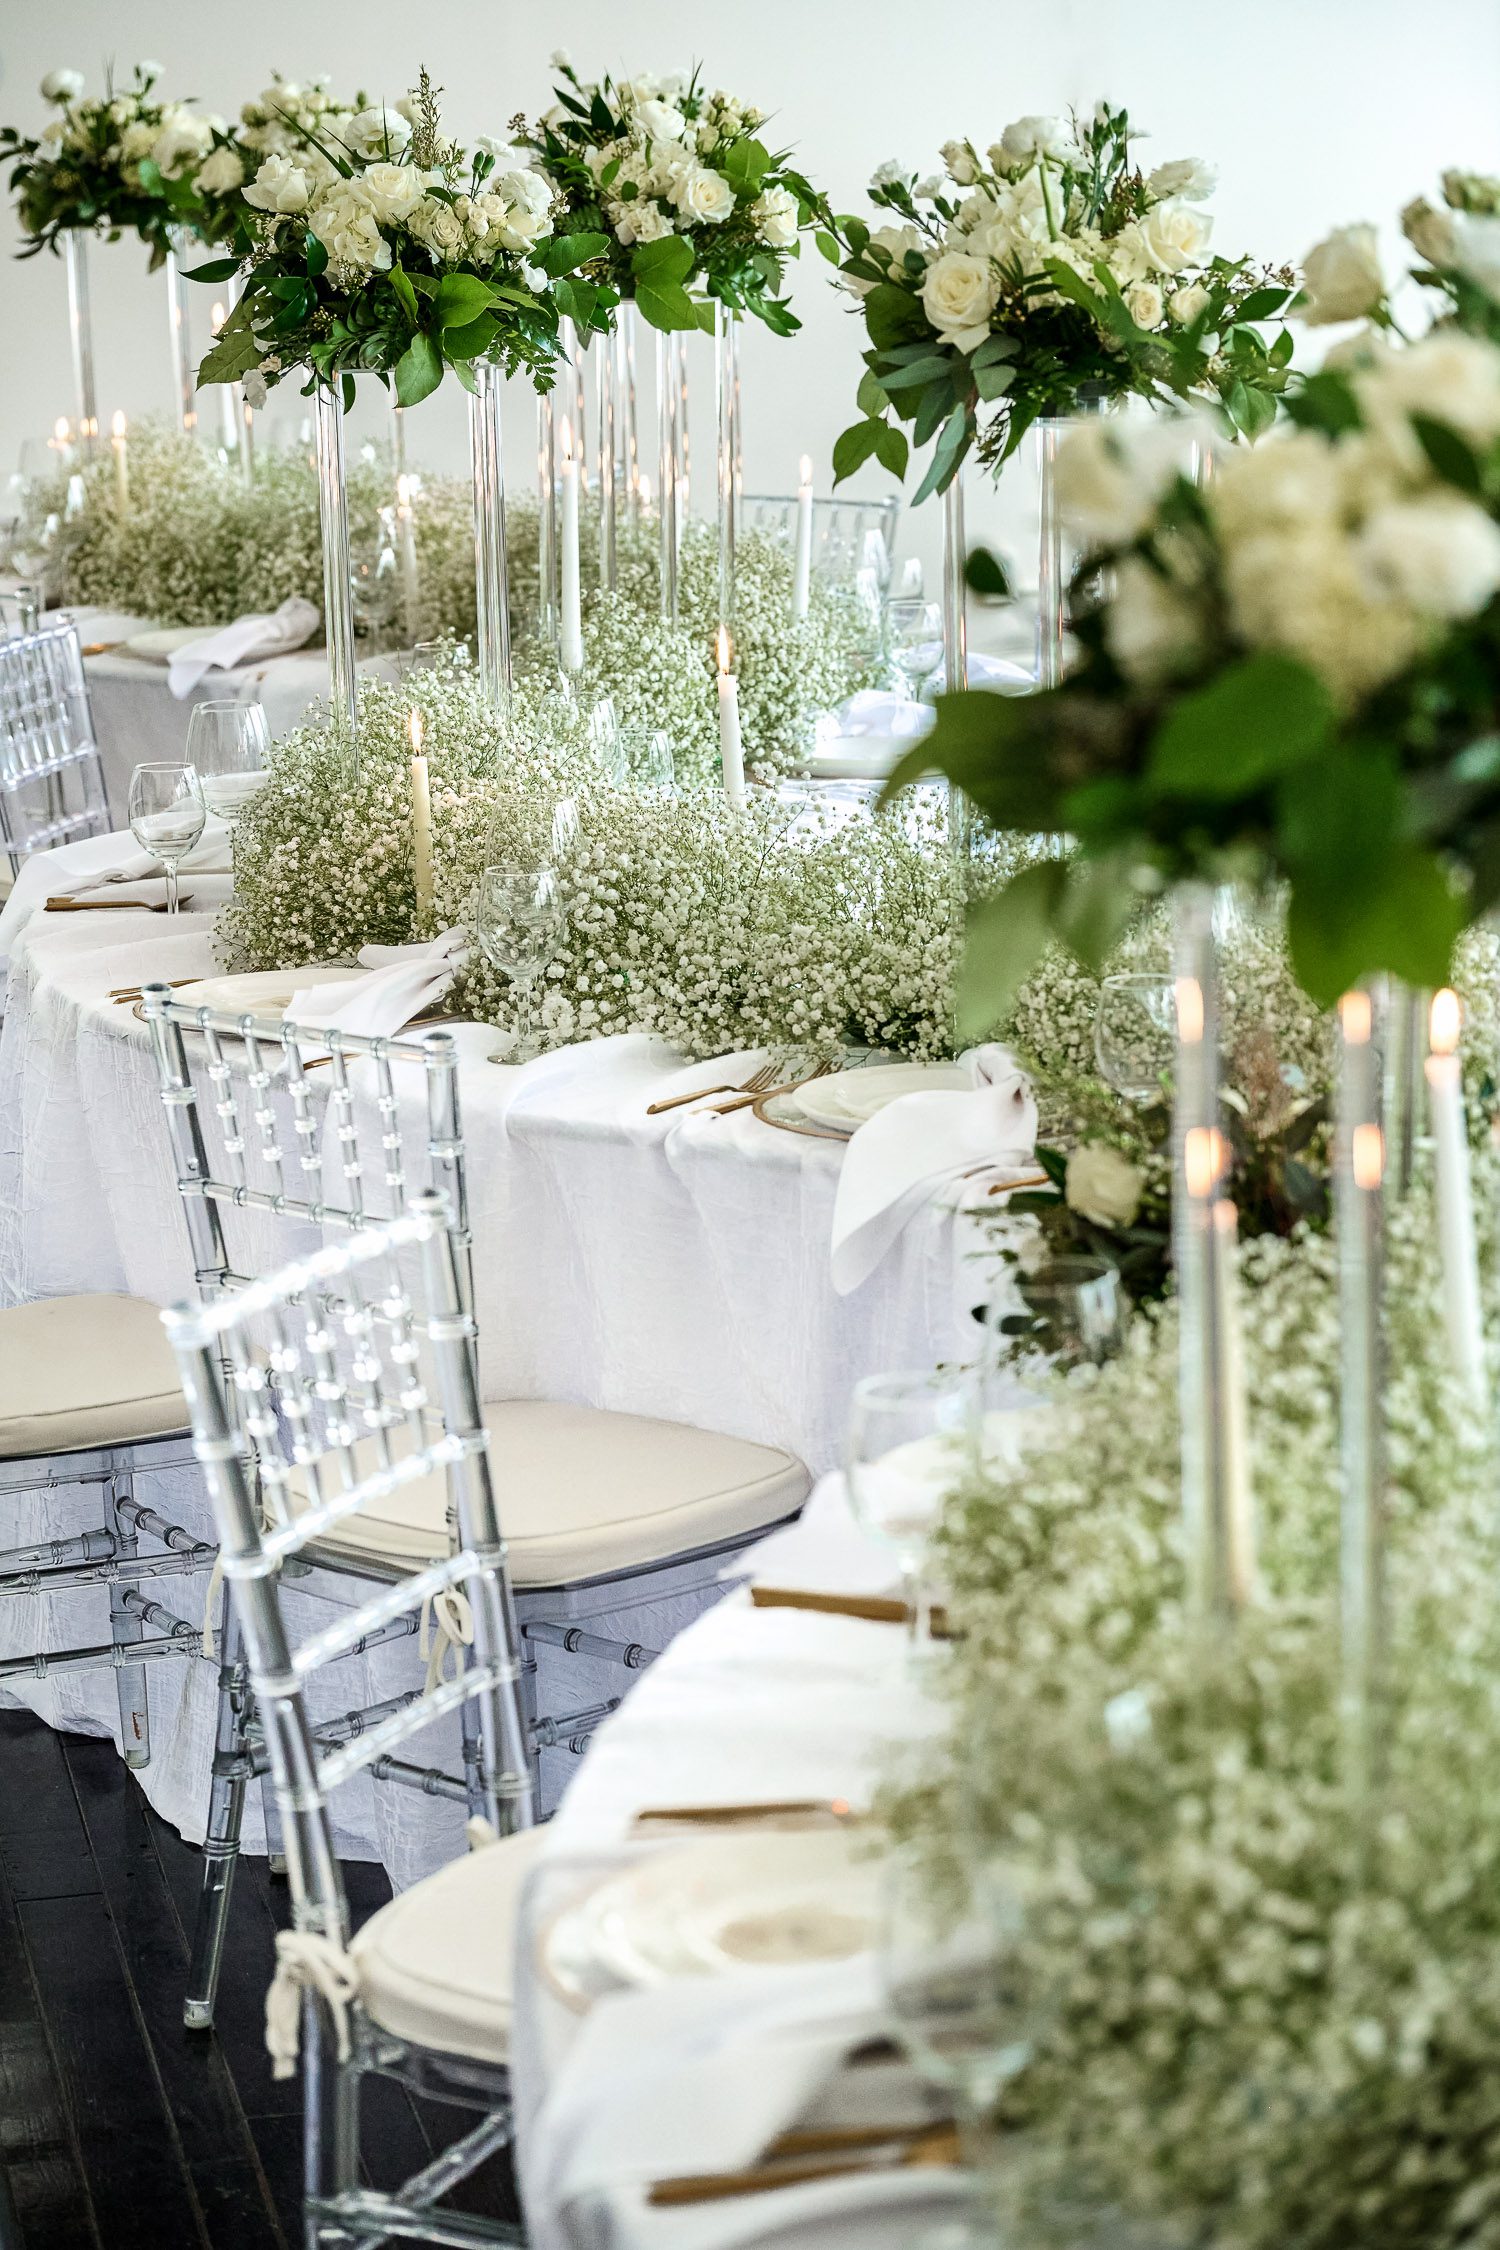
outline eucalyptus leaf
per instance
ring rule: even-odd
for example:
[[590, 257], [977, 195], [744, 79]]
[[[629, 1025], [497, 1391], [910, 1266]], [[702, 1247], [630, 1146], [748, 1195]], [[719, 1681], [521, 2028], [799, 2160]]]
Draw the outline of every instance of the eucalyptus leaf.
[[956, 997], [956, 1029], [961, 1040], [982, 1037], [1002, 1022], [1053, 934], [1053, 919], [1067, 878], [1063, 862], [1050, 860], [1033, 864], [1011, 880], [1002, 891], [982, 901], [969, 917]]
[[1261, 652], [1235, 663], [1201, 689], [1182, 698], [1167, 715], [1151, 743], [1146, 779], [1157, 796], [1228, 802], [1249, 794], [1315, 755], [1326, 742], [1333, 723], [1332, 705], [1324, 683], [1306, 664], [1276, 652]]

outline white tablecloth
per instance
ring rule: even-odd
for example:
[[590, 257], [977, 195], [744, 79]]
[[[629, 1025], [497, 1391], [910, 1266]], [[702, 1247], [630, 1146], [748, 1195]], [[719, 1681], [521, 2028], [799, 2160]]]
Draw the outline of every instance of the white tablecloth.
[[[923, 1739], [939, 1720], [908, 1665], [904, 1632], [893, 1626], [792, 1610], [754, 1608], [741, 1590], [684, 1632], [600, 1733], [556, 1820], [550, 1826], [523, 1906], [514, 2041], [521, 2179], [534, 2250], [727, 2250], [733, 2245], [774, 2241], [779, 2250], [889, 2250], [918, 2241], [961, 2191], [951, 2173], [907, 2173], [867, 2182], [844, 2180], [681, 2209], [653, 2209], [625, 2153], [609, 2178], [608, 2149], [630, 2150], [630, 2074], [622, 2074], [612, 2102], [578, 2044], [582, 2020], [555, 1996], [538, 1963], [545, 1932], [561, 1904], [647, 1847], [629, 1834], [634, 1816], [647, 1807], [842, 1798], [859, 1808], [868, 1802], [890, 1744]], [[869, 1549], [848, 1521], [837, 1476], [814, 1493], [807, 1519], [824, 1518], [821, 1554], [847, 1542], [851, 1581], [869, 1578]], [[860, 2121], [860, 2097], [845, 2080], [838, 2115]], [[747, 1972], [735, 1998], [742, 2018], [753, 2004], [757, 1980]], [[895, 2115], [920, 2114], [918, 2093], [908, 2085]], [[675, 2057], [642, 2054], [642, 2069], [669, 2071]], [[676, 1830], [652, 1848], [664, 1850], [704, 1831]], [[714, 2079], [708, 2078], [696, 2106], [714, 2114]], [[611, 2107], [622, 2110], [623, 2133], [611, 2137]], [[594, 2005], [635, 2010], [634, 1996]], [[833, 1988], [847, 1999], [848, 1982], [838, 1976]], [[723, 2067], [709, 2052], [704, 2072]], [[856, 1989], [869, 1981], [854, 1964]]]

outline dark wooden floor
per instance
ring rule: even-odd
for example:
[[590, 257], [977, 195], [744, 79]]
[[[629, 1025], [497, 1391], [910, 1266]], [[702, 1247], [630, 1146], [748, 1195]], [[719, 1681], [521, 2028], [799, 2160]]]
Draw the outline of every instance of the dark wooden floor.
[[[263, 2000], [273, 1967], [274, 1929], [288, 1919], [286, 1885], [270, 1881], [264, 1859], [239, 1864], [215, 2034], [185, 2033], [179, 2010], [199, 1868], [198, 1855], [154, 1815], [108, 1742], [56, 1734], [28, 1715], [0, 1711], [0, 2164], [14, 2209], [10, 2224], [0, 2186], [0, 2249], [44, 2250], [298, 2250], [300, 2082], [274, 2082], [263, 2044]], [[364, 2150], [371, 2180], [393, 2187], [473, 2120], [409, 2098], [399, 2086], [370, 2081], [364, 2107]], [[507, 2167], [495, 2161], [452, 2200], [467, 2209], [515, 2216]], [[345, 1871], [357, 1923], [386, 1901], [390, 1890], [378, 1868], [355, 1865]]]

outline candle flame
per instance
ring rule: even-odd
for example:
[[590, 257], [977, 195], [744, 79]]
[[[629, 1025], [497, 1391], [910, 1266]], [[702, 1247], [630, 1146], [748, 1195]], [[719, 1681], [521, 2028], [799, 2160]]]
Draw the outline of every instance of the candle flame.
[[112, 418], [111, 429], [113, 439], [118, 440], [125, 439], [127, 424], [123, 410], [116, 410]]
[[1338, 1010], [1342, 1034], [1347, 1044], [1361, 1045], [1369, 1043], [1372, 1030], [1372, 1009], [1369, 993], [1355, 988], [1343, 995], [1338, 1004]]
[[409, 733], [413, 757], [423, 753], [424, 731], [424, 719], [421, 711], [414, 708], [409, 713]]
[[1185, 1043], [1195, 1044], [1202, 1041], [1204, 1034], [1204, 1004], [1202, 988], [1197, 979], [1180, 977], [1175, 980], [1174, 990], [1178, 1036]]
[[1351, 1171], [1355, 1186], [1364, 1192], [1378, 1189], [1382, 1182], [1384, 1166], [1384, 1147], [1382, 1130], [1378, 1124], [1367, 1122], [1354, 1125], [1351, 1140]]
[[727, 627], [721, 624], [716, 633], [716, 655], [718, 669], [722, 676], [728, 674], [731, 668], [733, 655], [733, 642]]
[[1211, 1195], [1224, 1169], [1225, 1145], [1223, 1136], [1216, 1128], [1188, 1128], [1184, 1138], [1183, 1162], [1185, 1182], [1188, 1194], [1195, 1199], [1205, 1199]]
[[215, 302], [211, 310], [211, 333], [217, 338], [227, 316], [226, 309], [222, 302]]
[[800, 482], [804, 486], [810, 486], [812, 482], [813, 468], [811, 457], [805, 455], [800, 458], [799, 469]]
[[1434, 1054], [1451, 1055], [1457, 1050], [1462, 1024], [1462, 1004], [1454, 990], [1445, 988], [1435, 992], [1431, 1005], [1429, 1023], [1430, 1046]]
[[59, 445], [67, 443], [71, 436], [71, 426], [67, 417], [61, 416], [56, 419], [54, 427], [54, 438]]

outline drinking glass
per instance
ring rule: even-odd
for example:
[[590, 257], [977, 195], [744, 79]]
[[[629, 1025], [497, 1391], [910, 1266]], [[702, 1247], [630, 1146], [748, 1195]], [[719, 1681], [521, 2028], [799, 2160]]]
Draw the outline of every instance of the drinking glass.
[[522, 1062], [538, 1051], [531, 1042], [534, 985], [557, 951], [565, 929], [563, 898], [556, 874], [551, 867], [488, 866], [482, 871], [476, 889], [474, 905], [474, 934], [488, 961], [509, 979], [517, 1002], [517, 1025], [513, 1044], [508, 1053], [491, 1055], [491, 1061]]
[[1034, 1318], [1032, 1340], [1059, 1358], [1101, 1365], [1121, 1348], [1124, 1328], [1124, 1305], [1118, 1269], [1106, 1258], [1085, 1254], [1058, 1255], [1021, 1278], [1020, 1290]]
[[166, 877], [168, 915], [178, 914], [178, 867], [181, 859], [201, 837], [206, 822], [206, 808], [198, 775], [192, 765], [183, 763], [149, 763], [136, 766], [129, 785], [128, 820], [139, 847], [162, 863]]
[[919, 699], [922, 687], [938, 669], [942, 659], [942, 615], [940, 605], [917, 596], [898, 596], [887, 601], [885, 610], [888, 652], [910, 699]]
[[453, 643], [442, 639], [418, 640], [413, 647], [396, 651], [394, 659], [399, 679], [414, 671], [441, 670], [453, 659]]
[[1095, 1055], [1100, 1076], [1125, 1099], [1143, 1106], [1162, 1099], [1170, 1085], [1176, 1025], [1173, 980], [1167, 975], [1134, 972], [1108, 975], [1102, 982], [1095, 1020]]
[[591, 749], [601, 769], [615, 788], [626, 788], [629, 778], [627, 761], [615, 705], [611, 697], [603, 696], [594, 706], [588, 719], [588, 737]]
[[967, 1467], [975, 1423], [973, 1377], [967, 1372], [903, 1371], [866, 1378], [856, 1384], [850, 1413], [846, 1465], [851, 1510], [865, 1531], [894, 1552], [901, 1574], [910, 1640], [915, 1643], [925, 1638], [930, 1620], [925, 1567], [928, 1544], [947, 1497]]
[[187, 739], [187, 761], [197, 772], [206, 809], [233, 825], [265, 782], [269, 738], [265, 711], [259, 703], [245, 703], [230, 698], [197, 702], [190, 712]]
[[671, 737], [665, 729], [640, 726], [622, 728], [619, 737], [624, 775], [629, 785], [640, 793], [670, 794], [675, 784], [675, 762]]
[[934, 1869], [919, 1849], [893, 1851], [883, 1871], [881, 1923], [876, 1964], [893, 2036], [925, 2083], [952, 2101], [976, 2189], [976, 2208], [968, 2224], [942, 2230], [931, 2250], [990, 2250], [998, 2238], [986, 2188], [997, 2185], [993, 2112], [1006, 2086], [1026, 2068], [1045, 2020], [1045, 1981], [1035, 1958], [1030, 1879], [1021, 1867], [975, 1848], [955, 1865]]

